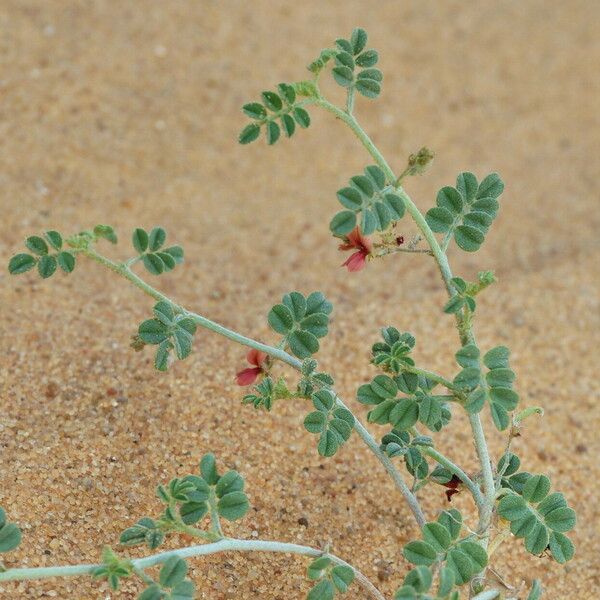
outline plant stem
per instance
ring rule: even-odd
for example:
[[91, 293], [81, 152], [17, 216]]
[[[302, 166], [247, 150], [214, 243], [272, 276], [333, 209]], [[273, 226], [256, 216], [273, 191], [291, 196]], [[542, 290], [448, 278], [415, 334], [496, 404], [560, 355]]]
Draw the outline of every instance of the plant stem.
[[[193, 319], [198, 325], [221, 335], [238, 343], [261, 351], [274, 358], [282, 361], [297, 370], [301, 370], [302, 362], [286, 352], [281, 348], [270, 346], [244, 336], [217, 323], [199, 314], [191, 312], [179, 305], [147, 283], [132, 271], [124, 264], [117, 263], [103, 256], [90, 247], [81, 251], [82, 253], [92, 259], [128, 280], [145, 293], [157, 300], [166, 302], [175, 310]], [[402, 476], [384, 452], [382, 452], [374, 438], [354, 414], [355, 429], [358, 434], [379, 460], [393, 480], [397, 488], [406, 500], [420, 528], [426, 521], [418, 500], [407, 485]], [[337, 405], [350, 411], [348, 407], [340, 398], [336, 396]]]
[[[486, 531], [489, 527], [495, 499], [495, 486], [488, 449], [479, 414], [469, 414], [469, 420], [473, 435], [476, 452], [481, 466], [485, 501], [479, 511], [479, 533]], [[406, 208], [427, 242], [436, 261], [448, 294], [452, 296], [454, 292], [451, 281], [453, 275], [445, 253], [421, 212], [401, 186], [397, 186], [397, 192], [402, 198]], [[348, 114], [331, 103], [324, 98], [320, 97], [316, 100], [316, 104], [329, 111], [349, 126], [352, 131], [386, 175], [387, 179], [391, 182], [397, 183], [398, 179], [379, 150], [372, 141], [353, 115]], [[475, 341], [470, 324], [463, 321], [463, 315], [457, 313], [456, 318], [462, 346]], [[487, 545], [488, 536], [484, 536], [481, 541], [483, 545]]]
[[403, 365], [402, 369], [405, 371], [416, 374], [416, 375], [420, 375], [438, 384], [442, 385], [448, 389], [452, 391], [458, 392], [460, 390], [452, 382], [442, 376], [430, 371], [415, 367], [406, 365]]
[[421, 448], [421, 452], [429, 456], [459, 478], [467, 487], [471, 493], [479, 510], [484, 505], [485, 501], [478, 486], [462, 469], [443, 454], [431, 447], [423, 446]]
[[[311, 557], [319, 557], [324, 555], [323, 551], [310, 547], [296, 544], [261, 540], [244, 540], [229, 538], [225, 538], [216, 542], [207, 544], [197, 545], [159, 553], [142, 558], [131, 560], [131, 564], [136, 572], [161, 564], [173, 556], [184, 558], [209, 555], [224, 552], [265, 552], [295, 554]], [[0, 581], [18, 581], [60, 577], [90, 575], [95, 568], [102, 566], [98, 564], [79, 564], [81, 565], [29, 568], [12, 568], [0, 573]], [[385, 600], [385, 598], [369, 580], [366, 576], [357, 569], [343, 560], [333, 555], [327, 554], [335, 564], [349, 567], [353, 570], [357, 582], [374, 600]]]

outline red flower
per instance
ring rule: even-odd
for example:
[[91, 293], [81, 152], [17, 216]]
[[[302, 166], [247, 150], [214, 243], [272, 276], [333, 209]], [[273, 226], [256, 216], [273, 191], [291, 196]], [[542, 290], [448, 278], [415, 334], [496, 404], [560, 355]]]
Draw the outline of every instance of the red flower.
[[268, 356], [265, 353], [254, 349], [252, 349], [247, 353], [246, 360], [253, 366], [239, 371], [236, 375], [236, 383], [241, 386], [248, 386], [255, 382], [259, 375], [265, 372], [262, 366]]
[[341, 251], [350, 250], [357, 250], [341, 265], [347, 267], [348, 271], [355, 272], [363, 269], [366, 264], [366, 260], [372, 251], [372, 244], [369, 238], [362, 236], [358, 226], [346, 236], [346, 241], [338, 247]]
[[443, 483], [444, 487], [448, 488], [445, 493], [449, 502], [450, 502], [453, 495], [458, 493], [461, 491], [457, 488], [462, 483], [461, 479], [457, 475], [453, 474], [451, 480], [444, 484]]

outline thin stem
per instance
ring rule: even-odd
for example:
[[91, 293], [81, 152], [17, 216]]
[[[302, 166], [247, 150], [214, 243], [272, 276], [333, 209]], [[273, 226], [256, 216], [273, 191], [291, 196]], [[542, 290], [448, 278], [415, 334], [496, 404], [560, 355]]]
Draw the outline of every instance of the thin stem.
[[452, 382], [442, 376], [430, 371], [423, 369], [407, 365], [403, 365], [403, 370], [417, 375], [420, 375], [432, 381], [445, 387], [450, 390], [458, 392], [460, 391]]
[[[495, 494], [495, 486], [488, 449], [479, 414], [470, 414], [469, 419], [473, 435], [476, 451], [480, 464], [482, 472], [485, 502], [480, 510], [479, 529], [480, 533], [486, 530], [489, 526], [493, 509]], [[429, 245], [436, 261], [448, 294], [452, 296], [454, 292], [451, 282], [452, 272], [447, 257], [421, 212], [401, 186], [397, 186], [397, 191], [402, 198], [406, 208]], [[349, 126], [352, 131], [384, 172], [389, 181], [398, 183], [398, 179], [381, 153], [353, 116], [346, 113], [325, 99], [320, 97], [315, 103], [333, 114]], [[463, 346], [475, 341], [469, 322], [464, 322], [462, 314], [457, 314], [457, 324]], [[487, 545], [487, 536], [481, 542]]]
[[424, 446], [425, 447], [421, 447], [421, 452], [429, 456], [459, 478], [467, 487], [471, 493], [479, 510], [486, 503], [479, 487], [462, 469], [443, 454], [433, 448]]
[[346, 112], [350, 115], [352, 115], [354, 109], [355, 91], [354, 87], [351, 87], [348, 91], [347, 95], [346, 104]]
[[433, 252], [429, 249], [411, 248], [395, 247], [385, 247], [376, 253], [375, 252], [374, 256], [379, 257], [384, 257], [392, 254], [399, 253], [424, 254], [431, 256], [433, 256]]
[[217, 501], [216, 496], [214, 491], [211, 491], [208, 501], [209, 508], [211, 521], [211, 529], [214, 534], [219, 538], [223, 538], [224, 536], [219, 517], [217, 506]]
[[[81, 251], [87, 256], [125, 278], [148, 295], [159, 301], [163, 301], [169, 304], [174, 310], [192, 318], [200, 326], [210, 330], [243, 345], [259, 350], [274, 358], [282, 361], [297, 370], [301, 370], [302, 362], [278, 347], [273, 347], [244, 336], [221, 325], [201, 315], [187, 310], [151, 286], [133, 272], [124, 264], [116, 263], [98, 253], [92, 247]], [[397, 488], [406, 500], [417, 522], [420, 528], [426, 521], [417, 498], [411, 491], [400, 473], [379, 446], [367, 429], [362, 425], [355, 415], [355, 429], [358, 434], [379, 460], [392, 478]], [[349, 409], [338, 396], [336, 400], [338, 406]]]
[[[355, 429], [369, 447], [376, 455], [406, 500], [420, 528], [426, 523], [426, 520], [417, 498], [398, 471], [391, 460], [379, 447], [376, 441], [359, 421], [355, 421]], [[343, 402], [337, 397], [336, 402], [341, 408], [347, 408]]]
[[[441, 249], [433, 232], [429, 227], [422, 214], [402, 187], [398, 186], [396, 190], [403, 200], [406, 208], [427, 241], [436, 260], [449, 295], [453, 293], [450, 281], [452, 274], [446, 255]], [[396, 182], [397, 179], [384, 157], [359, 124], [353, 115], [348, 114], [323, 98], [318, 98], [315, 103], [332, 113], [350, 127], [352, 131], [384, 172], [389, 181]]]
[[[265, 552], [295, 554], [311, 557], [319, 557], [324, 555], [323, 551], [310, 547], [296, 544], [261, 540], [244, 540], [229, 538], [225, 538], [214, 543], [197, 545], [159, 553], [142, 558], [131, 560], [131, 564], [136, 572], [161, 564], [173, 556], [184, 558], [209, 555], [224, 552]], [[60, 577], [91, 575], [93, 570], [103, 565], [95, 564], [82, 564], [80, 565], [31, 568], [13, 568], [0, 573], [0, 581], [18, 581]], [[386, 600], [379, 590], [359, 570], [337, 556], [326, 554], [334, 563], [349, 567], [353, 570], [357, 582], [369, 595], [373, 600]]]

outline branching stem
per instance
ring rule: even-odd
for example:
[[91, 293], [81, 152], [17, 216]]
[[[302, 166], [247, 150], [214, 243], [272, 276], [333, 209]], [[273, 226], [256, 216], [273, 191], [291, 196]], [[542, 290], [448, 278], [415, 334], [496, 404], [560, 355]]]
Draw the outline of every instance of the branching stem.
[[[145, 293], [156, 300], [166, 302], [176, 311], [192, 318], [198, 325], [221, 335], [238, 343], [264, 352], [268, 355], [285, 363], [297, 370], [301, 370], [302, 362], [281, 348], [267, 345], [242, 335], [219, 324], [199, 314], [187, 310], [147, 283], [124, 264], [117, 263], [101, 255], [92, 248], [82, 250], [82, 253], [128, 280]], [[355, 416], [355, 429], [358, 434], [382, 464], [407, 502], [420, 528], [426, 521], [418, 500], [411, 490], [398, 470], [386, 454], [380, 450], [379, 445], [370, 433]], [[336, 395], [336, 404], [340, 407], [349, 410], [348, 406]]]
[[[453, 275], [445, 252], [440, 245], [421, 212], [408, 195], [398, 183], [398, 179], [381, 153], [353, 115], [348, 114], [321, 96], [315, 103], [333, 114], [349, 126], [352, 131], [385, 174], [388, 180], [396, 184], [396, 190], [403, 200], [407, 211], [411, 216], [427, 242], [436, 261], [448, 294], [452, 296], [454, 291], [451, 281]], [[478, 530], [481, 535], [489, 529], [495, 498], [495, 485], [488, 448], [480, 418], [478, 414], [468, 414], [473, 435], [476, 452], [481, 466], [485, 501], [479, 509], [479, 523]], [[462, 346], [475, 341], [469, 322], [465, 323], [463, 314], [459, 313], [456, 317]], [[484, 536], [481, 543], [487, 546], [488, 536]]]
[[[131, 564], [136, 572], [144, 570], [163, 563], [172, 556], [178, 556], [183, 559], [192, 557], [209, 555], [224, 552], [266, 552], [302, 555], [315, 558], [323, 555], [323, 551], [310, 547], [296, 544], [261, 540], [244, 540], [229, 538], [225, 538], [216, 542], [207, 544], [197, 545], [159, 553], [142, 558], [132, 560]], [[81, 564], [79, 565], [32, 568], [13, 568], [0, 573], [0, 581], [18, 581], [59, 577], [92, 575], [93, 570], [103, 565], [95, 564]], [[366, 576], [357, 569], [340, 558], [328, 553], [329, 558], [336, 564], [350, 567], [354, 572], [356, 581], [369, 595], [374, 600], [385, 600], [385, 598]]]

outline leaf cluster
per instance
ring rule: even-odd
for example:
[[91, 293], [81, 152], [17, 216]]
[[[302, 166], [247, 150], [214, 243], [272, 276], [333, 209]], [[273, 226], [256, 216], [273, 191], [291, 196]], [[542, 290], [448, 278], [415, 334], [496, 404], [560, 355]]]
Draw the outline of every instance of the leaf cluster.
[[145, 344], [158, 345], [154, 363], [156, 368], [162, 372], [168, 369], [170, 353], [173, 349], [177, 358], [181, 361], [191, 354], [193, 339], [197, 326], [193, 319], [185, 314], [176, 314], [171, 305], [164, 301], [160, 301], [152, 308], [156, 318], [148, 319], [139, 325], [137, 338]]
[[494, 274], [490, 271], [484, 271], [479, 273], [477, 282], [468, 282], [459, 277], [452, 277], [451, 282], [454, 289], [454, 294], [448, 301], [444, 307], [444, 312], [451, 314], [455, 314], [459, 312], [466, 306], [472, 313], [475, 312], [476, 306], [475, 296], [490, 285], [496, 281]]
[[176, 555], [172, 555], [163, 564], [159, 573], [159, 581], [151, 584], [138, 596], [138, 600], [191, 600], [194, 598], [195, 588], [194, 584], [191, 580], [186, 578], [188, 567], [186, 561]]
[[199, 475], [190, 475], [180, 478], [174, 478], [166, 485], [158, 485], [157, 490], [157, 497], [166, 505], [166, 509], [159, 519], [143, 518], [120, 535], [120, 543], [129, 546], [144, 544], [151, 549], [157, 548], [163, 541], [166, 533], [181, 530], [181, 525], [190, 526], [199, 522], [210, 513], [213, 506], [217, 515], [229, 521], [240, 520], [249, 511], [249, 501], [244, 490], [245, 484], [243, 477], [236, 470], [231, 470], [222, 475], [218, 473], [214, 454], [205, 454], [200, 461]]
[[271, 410], [276, 400], [292, 398], [294, 395], [288, 388], [284, 378], [280, 377], [276, 382], [270, 377], [266, 377], [254, 387], [252, 393], [245, 395], [242, 401], [243, 404], [252, 404], [256, 409], [263, 408], [268, 411]]
[[268, 323], [274, 331], [283, 335], [285, 344], [296, 357], [303, 359], [308, 358], [319, 350], [319, 339], [328, 334], [329, 316], [334, 308], [321, 292], [313, 292], [307, 297], [295, 291], [283, 296], [281, 303], [273, 306], [268, 315]]
[[297, 395], [304, 398], [310, 399], [313, 393], [320, 388], [331, 389], [335, 384], [333, 377], [327, 373], [317, 371], [317, 361], [312, 358], [307, 358], [303, 360], [301, 371], [302, 376], [297, 387]]
[[486, 353], [483, 357], [483, 364], [489, 370], [483, 374], [479, 348], [474, 344], [467, 344], [456, 353], [456, 360], [463, 369], [454, 379], [453, 383], [467, 394], [466, 410], [472, 414], [480, 412], [487, 401], [489, 405], [493, 421], [498, 430], [502, 431], [508, 427], [510, 423], [509, 413], [517, 407], [519, 400], [518, 394], [512, 389], [516, 374], [510, 369], [509, 360], [510, 350], [504, 346], [497, 346]]
[[31, 253], [21, 253], [12, 257], [9, 262], [8, 269], [11, 274], [19, 274], [24, 273], [37, 266], [38, 274], [45, 279], [51, 277], [59, 267], [67, 274], [72, 272], [75, 268], [76, 260], [74, 253], [63, 248], [63, 238], [59, 232], [51, 230], [44, 233], [44, 237], [36, 236], [30, 236], [25, 241], [25, 245]]
[[416, 341], [414, 337], [409, 332], [400, 333], [395, 327], [389, 326], [381, 329], [382, 342], [376, 342], [372, 347], [372, 363], [385, 371], [398, 374], [406, 367], [413, 367], [415, 363], [410, 354], [414, 348]]
[[565, 534], [574, 528], [576, 523], [576, 516], [574, 510], [568, 506], [567, 502], [562, 493], [558, 492], [550, 493], [551, 487], [550, 479], [544, 475], [532, 475], [527, 473], [519, 492], [512, 490], [507, 492], [500, 500], [497, 507], [498, 515], [510, 522], [510, 530], [517, 538], [524, 538], [525, 547], [530, 554], [539, 555], [548, 550], [556, 561], [562, 564], [573, 558], [575, 549], [573, 543]]
[[349, 233], [360, 223], [360, 230], [365, 235], [369, 235], [376, 231], [385, 231], [391, 224], [396, 222], [404, 216], [405, 208], [403, 200], [395, 191], [394, 187], [387, 181], [384, 173], [376, 164], [365, 167], [364, 174], [355, 176], [350, 179], [350, 185], [337, 191], [337, 197], [340, 203], [345, 209], [337, 213], [330, 222], [330, 229], [335, 236], [342, 237]]
[[315, 410], [307, 415], [304, 421], [304, 428], [312, 434], [319, 434], [318, 451], [321, 456], [328, 457], [333, 456], [350, 437], [355, 423], [355, 419], [350, 411], [342, 407], [337, 407], [335, 403], [335, 394], [331, 391], [324, 388], [312, 394], [311, 399]]
[[354, 570], [348, 566], [335, 564], [329, 556], [324, 555], [311, 562], [307, 570], [307, 575], [310, 580], [317, 582], [307, 595], [307, 600], [333, 600], [334, 596], [338, 593], [342, 594], [346, 592], [353, 581], [355, 577]]
[[407, 431], [394, 428], [387, 434], [383, 436], [380, 449], [392, 458], [399, 456], [403, 457], [407, 471], [419, 482], [418, 489], [427, 483], [426, 479], [429, 473], [429, 465], [421, 449], [423, 447], [429, 447], [433, 446], [433, 441], [430, 436], [420, 435], [412, 435]]
[[132, 235], [132, 243], [135, 249], [139, 254], [138, 258], [142, 261], [146, 269], [153, 275], [159, 275], [165, 272], [171, 271], [177, 264], [181, 264], [184, 259], [184, 252], [181, 246], [173, 246], [164, 248], [167, 232], [161, 227], [154, 227], [149, 233], [145, 230], [141, 228], [136, 228]]
[[335, 64], [332, 70], [332, 74], [335, 81], [350, 92], [355, 90], [363, 96], [369, 98], [375, 98], [380, 95], [383, 76], [382, 72], [375, 67], [379, 58], [378, 53], [372, 49], [366, 49], [368, 38], [366, 31], [360, 28], [355, 28], [352, 32], [350, 39], [339, 38], [335, 42], [335, 52], [333, 56]]
[[[435, 432], [440, 431], [450, 420], [451, 414], [444, 396], [437, 396], [430, 393], [431, 385], [428, 379], [412, 373], [402, 373], [394, 377], [386, 375], [377, 375], [370, 384], [364, 384], [358, 389], [357, 398], [361, 404], [376, 406], [368, 414], [369, 422], [385, 425], [389, 423], [399, 431], [407, 431], [419, 421], [429, 429]], [[405, 395], [398, 396], [399, 392]]]
[[492, 222], [496, 216], [499, 208], [498, 197], [503, 193], [504, 185], [498, 174], [494, 173], [487, 176], [478, 184], [475, 174], [465, 172], [458, 175], [456, 187], [448, 186], [441, 188], [436, 199], [437, 206], [429, 210], [426, 214], [426, 219], [429, 226], [434, 232], [445, 233], [449, 240], [452, 236], [460, 248], [469, 252], [473, 252], [479, 249]]
[[115, 591], [119, 589], [121, 579], [128, 577], [133, 573], [133, 567], [130, 560], [121, 558], [108, 546], [102, 550], [102, 565], [93, 570], [92, 577], [100, 579], [106, 579], [111, 589]]
[[[412, 541], [404, 547], [403, 554], [406, 559], [417, 566], [407, 574], [403, 585], [395, 596], [395, 600], [411, 600], [431, 598], [458, 600], [460, 592], [454, 588], [466, 584], [478, 573], [486, 567], [488, 560], [486, 550], [479, 544], [471, 540], [472, 536], [459, 539], [462, 523], [462, 514], [454, 508], [441, 513], [436, 521], [425, 524], [422, 529], [422, 540]], [[436, 591], [429, 595], [435, 572], [438, 572], [438, 586]]]
[[291, 137], [296, 129], [296, 124], [302, 128], [307, 128], [310, 124], [310, 117], [297, 95], [294, 85], [286, 83], [280, 83], [276, 91], [264, 91], [261, 95], [262, 102], [252, 102], [244, 105], [242, 111], [254, 121], [248, 125], [240, 132], [239, 139], [240, 144], [247, 144], [256, 140], [259, 136], [262, 128], [264, 128], [268, 145], [274, 145], [280, 138], [282, 128], [287, 137]]

